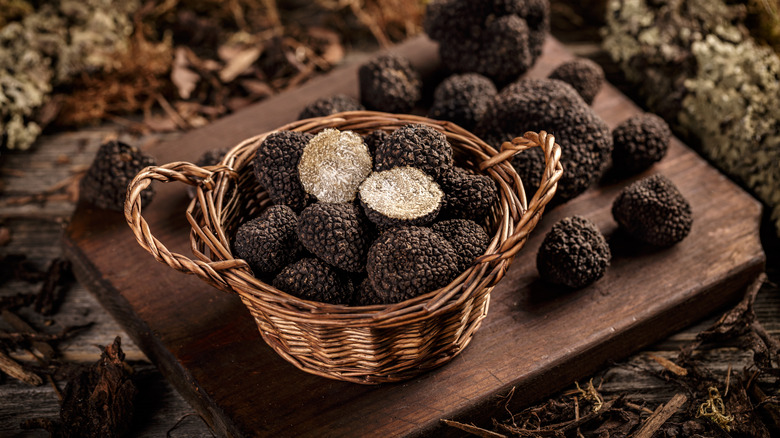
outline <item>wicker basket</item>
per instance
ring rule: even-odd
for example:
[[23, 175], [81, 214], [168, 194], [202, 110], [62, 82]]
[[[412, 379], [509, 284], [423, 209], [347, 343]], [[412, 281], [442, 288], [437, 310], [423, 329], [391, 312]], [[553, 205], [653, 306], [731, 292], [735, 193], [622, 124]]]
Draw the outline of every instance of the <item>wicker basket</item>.
[[[231, 149], [219, 165], [205, 168], [182, 162], [147, 168], [138, 174], [129, 186], [124, 214], [139, 243], [159, 261], [185, 273], [194, 274], [215, 287], [238, 295], [254, 317], [263, 338], [279, 355], [306, 372], [339, 380], [368, 384], [401, 381], [448, 362], [465, 347], [487, 313], [490, 292], [501, 278], [539, 220], [545, 206], [554, 195], [561, 173], [560, 150], [552, 135], [531, 133], [503, 144], [500, 153], [467, 131], [453, 124], [415, 116], [356, 111], [291, 123], [278, 129], [316, 133], [328, 127], [365, 134], [377, 129], [391, 131], [410, 123], [426, 124], [444, 133], [453, 147], [456, 163], [482, 172], [494, 179], [499, 189], [499, 200], [492, 209], [486, 224], [493, 237], [487, 250], [473, 265], [445, 287], [397, 304], [353, 307], [307, 301], [287, 294], [255, 278], [245, 260], [234, 258], [231, 248], [231, 237], [242, 220], [256, 216], [271, 203], [267, 195], [255, 182], [251, 164], [257, 149], [268, 133], [249, 138]], [[185, 212], [191, 227], [191, 247], [197, 261], [170, 251], [152, 235], [148, 225], [141, 215], [141, 193], [153, 180], [183, 182], [197, 187], [197, 194]], [[540, 186], [529, 204], [520, 179], [509, 162], [515, 153], [535, 146], [543, 147], [546, 165]]]

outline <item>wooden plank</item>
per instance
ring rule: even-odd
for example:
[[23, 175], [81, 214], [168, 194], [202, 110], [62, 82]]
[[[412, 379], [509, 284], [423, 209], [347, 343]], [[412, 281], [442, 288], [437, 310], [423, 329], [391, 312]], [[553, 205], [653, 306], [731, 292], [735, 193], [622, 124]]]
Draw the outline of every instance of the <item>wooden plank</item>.
[[[763, 270], [764, 258], [758, 235], [760, 205], [676, 140], [666, 158], [647, 173], [661, 172], [674, 181], [693, 206], [695, 222], [689, 238], [669, 249], [630, 248], [621, 242], [610, 214], [611, 201], [624, 183], [598, 186], [572, 201], [549, 212], [492, 295], [490, 312], [467, 349], [446, 366], [404, 383], [371, 387], [329, 380], [303, 373], [277, 356], [261, 339], [248, 313], [236, 297], [219, 292], [194, 277], [182, 275], [157, 262], [137, 245], [122, 216], [79, 205], [62, 242], [81, 282], [90, 289], [218, 434], [229, 436], [273, 435], [278, 436], [416, 436], [454, 432], [443, 428], [440, 418], [477, 422], [490, 415], [497, 400], [516, 386], [513, 409], [531, 402], [595, 370], [608, 361], [617, 360], [705, 316], [741, 294], [741, 289]], [[194, 160], [203, 150], [229, 144], [293, 120], [302, 107], [314, 98], [339, 92], [356, 95], [355, 66], [348, 67], [175, 140], [150, 149], [161, 161]], [[605, 278], [583, 290], [565, 293], [540, 283], [535, 268], [535, 253], [545, 233], [557, 219], [579, 213], [595, 221], [605, 234], [613, 237], [614, 260]], [[188, 227], [182, 215], [186, 202], [183, 186], [160, 186], [154, 203], [143, 212], [155, 234], [175, 252], [188, 252]], [[640, 110], [609, 85], [597, 97], [593, 107], [612, 127]], [[396, 49], [430, 73], [436, 65], [435, 45], [420, 37]], [[551, 39], [531, 76], [541, 76], [572, 55]]]

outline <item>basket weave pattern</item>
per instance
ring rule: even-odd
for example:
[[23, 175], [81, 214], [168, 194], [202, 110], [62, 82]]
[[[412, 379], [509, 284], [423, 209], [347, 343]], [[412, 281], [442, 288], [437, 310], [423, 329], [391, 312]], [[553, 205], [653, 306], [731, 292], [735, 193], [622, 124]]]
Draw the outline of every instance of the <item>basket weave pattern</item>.
[[[251, 313], [264, 340], [282, 357], [304, 371], [339, 380], [372, 384], [405, 380], [449, 361], [467, 345], [488, 311], [490, 292], [501, 278], [539, 220], [545, 206], [554, 194], [561, 175], [560, 149], [551, 134], [530, 132], [502, 145], [498, 152], [472, 134], [453, 124], [410, 115], [399, 115], [366, 111], [355, 111], [291, 123], [278, 129], [316, 133], [329, 127], [367, 134], [377, 129], [391, 131], [410, 123], [426, 124], [444, 133], [453, 147], [456, 164], [490, 175], [499, 189], [499, 199], [485, 224], [492, 238], [486, 252], [447, 286], [397, 304], [353, 307], [307, 301], [282, 292], [254, 277], [246, 262], [232, 255], [231, 238], [242, 221], [256, 216], [271, 204], [266, 192], [257, 184], [252, 171], [252, 161], [258, 148], [269, 132], [250, 138], [231, 148], [219, 165], [203, 168], [182, 161], [145, 169], [137, 175], [128, 188], [125, 216], [139, 243], [159, 261], [179, 271], [195, 275], [221, 290], [237, 294]], [[197, 187], [196, 194], [185, 213], [191, 226], [190, 239], [194, 259], [170, 251], [154, 236], [143, 218], [140, 194], [153, 180], [182, 182]], [[529, 203], [522, 182], [509, 162], [517, 152], [536, 146], [544, 149], [545, 169], [539, 188]]]

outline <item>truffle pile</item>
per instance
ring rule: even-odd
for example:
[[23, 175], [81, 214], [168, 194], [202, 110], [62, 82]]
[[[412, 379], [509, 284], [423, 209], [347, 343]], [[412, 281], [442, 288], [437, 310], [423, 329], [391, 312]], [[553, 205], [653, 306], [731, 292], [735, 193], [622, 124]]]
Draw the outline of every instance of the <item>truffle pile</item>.
[[498, 199], [496, 184], [489, 177], [472, 173], [454, 165], [452, 147], [444, 134], [427, 125], [409, 124], [392, 132], [374, 131], [364, 138], [353, 132], [327, 129], [315, 135], [286, 131], [270, 134], [258, 148], [254, 168], [257, 179], [274, 203], [259, 216], [248, 221], [237, 230], [233, 244], [236, 256], [246, 260], [256, 276], [266, 279], [278, 289], [304, 299], [343, 305], [370, 305], [396, 303], [446, 286], [486, 251], [490, 238], [482, 225]]
[[387, 54], [378, 57], [360, 66], [358, 73], [358, 78], [361, 102], [368, 109], [393, 113], [409, 113], [421, 98], [422, 82], [419, 74], [412, 66], [408, 59], [398, 55]]

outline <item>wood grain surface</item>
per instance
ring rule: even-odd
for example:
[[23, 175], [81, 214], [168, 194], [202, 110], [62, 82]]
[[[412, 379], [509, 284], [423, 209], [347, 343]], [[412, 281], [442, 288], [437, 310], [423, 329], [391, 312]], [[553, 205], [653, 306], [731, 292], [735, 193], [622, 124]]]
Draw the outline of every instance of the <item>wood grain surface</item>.
[[[468, 348], [448, 365], [404, 383], [370, 387], [328, 380], [298, 371], [265, 345], [241, 301], [156, 262], [137, 245], [121, 214], [98, 210], [79, 203], [63, 240], [65, 252], [73, 260], [78, 278], [122, 325], [140, 347], [219, 435], [232, 436], [422, 436], [453, 432], [442, 427], [440, 418], [479, 422], [515, 387], [511, 408], [527, 404], [701, 318], [741, 295], [742, 287], [763, 270], [764, 257], [759, 240], [760, 205], [676, 140], [666, 158], [643, 175], [660, 172], [671, 178], [692, 204], [695, 220], [691, 235], [677, 246], [659, 251], [630, 244], [617, 233], [609, 211], [613, 197], [627, 181], [595, 187], [576, 199], [549, 212], [492, 295], [490, 312]], [[339, 92], [357, 95], [356, 66], [345, 68], [172, 141], [154, 145], [148, 149], [161, 162], [196, 159], [205, 149], [229, 146], [246, 137], [277, 127], [295, 118], [302, 107], [315, 98]], [[606, 277], [587, 289], [568, 293], [540, 283], [535, 268], [535, 254], [543, 236], [556, 220], [576, 213], [592, 219], [610, 239], [615, 255]], [[157, 197], [145, 213], [154, 234], [174, 251], [188, 250], [188, 229], [183, 214], [187, 200], [183, 186], [159, 186]], [[597, 97], [593, 107], [612, 127], [640, 110], [609, 85]], [[435, 45], [419, 37], [396, 48], [430, 75], [436, 67]], [[551, 39], [531, 76], [543, 76], [570, 56], [560, 44]]]

